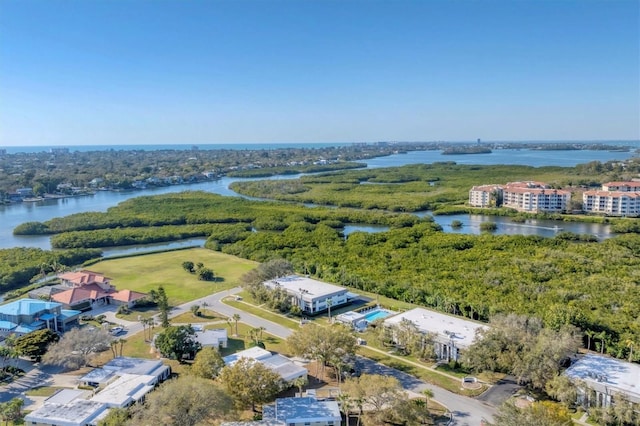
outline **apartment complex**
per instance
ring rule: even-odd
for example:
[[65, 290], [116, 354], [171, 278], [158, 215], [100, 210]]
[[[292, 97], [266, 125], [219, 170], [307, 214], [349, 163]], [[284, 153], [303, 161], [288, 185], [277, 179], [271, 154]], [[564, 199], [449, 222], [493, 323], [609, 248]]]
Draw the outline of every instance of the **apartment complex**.
[[448, 315], [438, 312], [421, 308], [415, 308], [384, 320], [384, 326], [398, 326], [404, 321], [410, 322], [423, 334], [429, 334], [433, 337], [435, 353], [439, 360], [459, 360], [461, 351], [465, 350], [474, 343], [478, 331], [482, 329], [486, 330], [489, 327], [460, 317]]
[[576, 361], [564, 374], [573, 381], [583, 385], [578, 387], [578, 402], [588, 407], [608, 407], [614, 405], [617, 400], [624, 399], [635, 404], [640, 404], [640, 390], [637, 386], [640, 382], [640, 365], [617, 359], [594, 354], [587, 354]]
[[583, 209], [585, 212], [602, 214], [614, 216], [640, 216], [640, 182], [632, 181], [627, 182], [611, 182], [603, 184], [601, 190], [584, 191], [583, 195]]
[[293, 304], [299, 306], [302, 312], [306, 314], [315, 315], [326, 311], [331, 307], [337, 307], [348, 303], [352, 300], [350, 294], [346, 288], [322, 282], [306, 277], [292, 275], [264, 282], [265, 286], [271, 289], [279, 288], [284, 290], [292, 299]]
[[490, 207], [495, 207], [499, 206], [499, 200], [501, 199], [502, 189], [502, 185], [481, 185], [481, 186], [473, 186], [469, 193], [469, 204], [473, 207], [479, 207], [483, 208]]
[[571, 197], [571, 191], [553, 189], [543, 182], [527, 181], [523, 182], [512, 182], [505, 185], [488, 185], [474, 186], [469, 193], [469, 204], [474, 207], [505, 207], [512, 208], [519, 211], [535, 213], [544, 212], [562, 212], [567, 211]]

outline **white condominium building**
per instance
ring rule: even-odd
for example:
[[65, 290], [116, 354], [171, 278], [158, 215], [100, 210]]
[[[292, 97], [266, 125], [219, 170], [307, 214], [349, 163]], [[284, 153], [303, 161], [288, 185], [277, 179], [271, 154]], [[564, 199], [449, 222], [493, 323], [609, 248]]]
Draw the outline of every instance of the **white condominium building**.
[[610, 191], [631, 192], [636, 192], [634, 193], [640, 192], [640, 181], [621, 181], [617, 182], [609, 182], [602, 185], [602, 191]]
[[567, 211], [571, 196], [571, 191], [543, 188], [525, 188], [517, 186], [510, 186], [508, 185], [503, 188], [503, 206], [515, 209], [516, 210], [526, 212], [560, 212]]
[[585, 191], [583, 194], [583, 211], [591, 213], [599, 213], [616, 216], [640, 216], [640, 192], [618, 191], [597, 191]]
[[474, 207], [498, 207], [502, 206], [525, 212], [562, 212], [567, 210], [571, 196], [570, 191], [552, 189], [546, 184], [542, 182], [528, 181], [522, 182], [511, 182], [504, 185], [489, 185], [475, 186], [470, 190], [469, 197], [469, 204]]
[[481, 186], [473, 186], [469, 193], [469, 202], [470, 206], [475, 207], [479, 207], [483, 208], [488, 207], [494, 207], [498, 206], [497, 197], [502, 191], [502, 187], [499, 185], [481, 185]]

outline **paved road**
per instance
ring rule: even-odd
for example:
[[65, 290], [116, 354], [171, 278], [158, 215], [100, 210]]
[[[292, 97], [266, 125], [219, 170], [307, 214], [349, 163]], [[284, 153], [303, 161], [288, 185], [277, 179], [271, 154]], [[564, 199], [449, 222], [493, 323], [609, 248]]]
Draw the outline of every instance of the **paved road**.
[[[495, 409], [488, 403], [459, 395], [426, 383], [410, 375], [359, 356], [362, 371], [367, 373], [389, 375], [397, 377], [405, 389], [418, 393], [427, 388], [432, 389], [434, 393], [434, 399], [449, 408], [453, 414], [452, 426], [478, 426], [483, 418], [491, 419]], [[291, 329], [228, 305], [222, 302], [223, 298], [239, 293], [241, 288], [234, 288], [186, 303], [172, 309], [169, 317], [174, 317], [190, 311], [192, 305], [205, 305], [212, 310], [229, 317], [239, 313], [242, 322], [254, 327], [264, 327], [267, 332], [278, 337], [285, 338], [294, 333]], [[34, 387], [41, 386], [50, 380], [51, 374], [45, 372], [38, 368], [33, 368], [25, 377], [9, 389], [5, 387], [0, 397], [0, 401], [7, 400], [25, 390]], [[105, 314], [110, 322], [121, 324], [127, 329], [120, 337], [126, 337], [140, 332], [144, 329], [139, 322], [126, 321], [115, 317], [115, 306], [106, 306], [93, 311], [92, 315]]]
[[401, 371], [381, 364], [364, 357], [358, 357], [358, 361], [361, 371], [370, 374], [377, 374], [396, 377], [405, 389], [418, 393], [427, 388], [432, 390], [434, 394], [434, 400], [444, 405], [452, 411], [453, 415], [453, 420], [451, 425], [460, 426], [479, 426], [482, 419], [491, 419], [495, 411], [494, 407], [477, 400], [464, 396], [458, 395], [420, 380], [408, 374]]

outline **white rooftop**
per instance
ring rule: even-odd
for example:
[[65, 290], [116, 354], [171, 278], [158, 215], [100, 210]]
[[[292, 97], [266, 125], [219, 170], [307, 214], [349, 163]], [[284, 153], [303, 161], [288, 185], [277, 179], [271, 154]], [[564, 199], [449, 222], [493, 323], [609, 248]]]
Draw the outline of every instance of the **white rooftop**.
[[111, 383], [101, 391], [94, 396], [91, 401], [99, 402], [107, 405], [111, 408], [123, 408], [142, 398], [147, 393], [153, 390], [154, 386], [157, 382], [157, 377], [149, 375], [122, 374], [118, 379]]
[[107, 409], [106, 405], [100, 402], [84, 400], [85, 399], [77, 399], [67, 404], [46, 404], [25, 416], [25, 424], [46, 424], [60, 426], [82, 426], [93, 423], [96, 418]]
[[117, 372], [119, 374], [134, 374], [141, 375], [156, 374], [158, 370], [165, 367], [162, 361], [158, 360], [124, 357], [118, 357], [112, 359], [102, 367], [104, 370]]
[[263, 406], [263, 418], [282, 421], [286, 424], [295, 423], [305, 423], [325, 422], [333, 420], [336, 424], [340, 424], [341, 420], [341, 415], [337, 401], [319, 401], [312, 397], [299, 397], [297, 398], [282, 398], [276, 399], [275, 404]]
[[295, 275], [291, 275], [264, 282], [265, 286], [272, 288], [278, 285], [291, 294], [296, 294], [302, 297], [314, 299], [321, 298], [333, 295], [337, 293], [346, 292], [346, 288], [331, 284], [326, 283], [309, 278]]
[[305, 368], [298, 365], [288, 358], [278, 354], [273, 354], [269, 351], [256, 346], [225, 357], [223, 359], [226, 365], [232, 366], [242, 358], [250, 359], [261, 363], [279, 374], [284, 381], [290, 381], [300, 377], [306, 376], [307, 372]]
[[452, 316], [422, 308], [416, 308], [389, 318], [384, 321], [384, 325], [397, 325], [404, 319], [408, 320], [414, 323], [422, 333], [435, 333], [437, 340], [444, 343], [453, 340], [456, 347], [464, 349], [472, 344], [476, 337], [476, 331], [480, 329], [488, 329], [488, 326], [458, 317]]
[[275, 372], [280, 375], [284, 382], [288, 382], [300, 377], [306, 377], [308, 372], [307, 369], [296, 364], [288, 358], [279, 354], [275, 354], [268, 358], [262, 359], [259, 361], [271, 369]]
[[242, 358], [247, 358], [255, 360], [259, 360], [271, 357], [272, 356], [271, 352], [257, 346], [255, 346], [250, 348], [227, 356], [223, 357], [223, 359], [226, 365], [232, 365]]
[[564, 372], [568, 377], [583, 380], [592, 387], [604, 387], [626, 394], [633, 402], [640, 402], [640, 365], [613, 358], [592, 354], [588, 354], [579, 359], [570, 367]]
[[219, 346], [221, 341], [227, 341], [227, 331], [226, 327], [221, 329], [212, 329], [206, 330], [196, 331], [194, 336], [197, 341], [203, 346]]
[[85, 390], [71, 389], [61, 389], [53, 395], [48, 398], [43, 402], [46, 404], [68, 404], [77, 399], [87, 399], [91, 392]]

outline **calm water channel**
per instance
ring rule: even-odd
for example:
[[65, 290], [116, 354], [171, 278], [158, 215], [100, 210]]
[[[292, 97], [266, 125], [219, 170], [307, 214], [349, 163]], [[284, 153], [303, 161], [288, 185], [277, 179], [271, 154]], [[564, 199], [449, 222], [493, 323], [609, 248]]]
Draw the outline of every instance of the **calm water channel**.
[[[0, 248], [7, 248], [23, 246], [50, 249], [49, 237], [43, 236], [26, 237], [13, 235], [12, 231], [19, 224], [30, 221], [45, 221], [55, 217], [90, 211], [105, 211], [123, 201], [133, 197], [191, 190], [201, 190], [228, 196], [238, 195], [229, 189], [230, 183], [244, 179], [225, 177], [217, 181], [188, 185], [179, 185], [142, 191], [126, 192], [99, 191], [95, 195], [17, 204], [8, 206], [0, 206]], [[495, 150], [490, 154], [442, 155], [439, 151], [419, 151], [371, 159], [362, 161], [372, 168], [399, 166], [420, 163], [431, 163], [439, 161], [454, 161], [460, 164], [509, 164], [528, 165], [537, 167], [546, 165], [563, 166], [573, 166], [591, 161], [625, 160], [633, 156], [632, 152], [582, 151]], [[608, 225], [531, 220], [523, 224], [512, 223], [509, 218], [466, 215], [436, 216], [435, 220], [442, 226], [445, 232], [467, 233], [480, 234], [479, 226], [482, 221], [496, 222], [498, 226], [497, 234], [516, 234], [552, 236], [557, 232], [556, 225], [564, 230], [581, 234], [591, 234], [601, 238], [610, 237], [610, 229]], [[345, 229], [346, 234], [358, 230], [370, 232], [379, 232], [385, 228], [351, 226]], [[201, 238], [191, 241], [168, 244], [171, 248], [186, 245], [201, 244]], [[463, 222], [463, 228], [452, 229], [450, 225], [454, 219]], [[128, 248], [110, 252], [112, 255], [139, 248]], [[290, 175], [274, 177], [269, 179], [291, 179]], [[154, 248], [167, 247], [167, 243]]]

